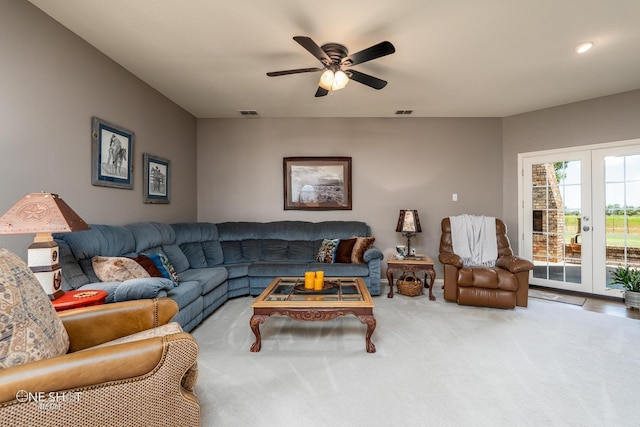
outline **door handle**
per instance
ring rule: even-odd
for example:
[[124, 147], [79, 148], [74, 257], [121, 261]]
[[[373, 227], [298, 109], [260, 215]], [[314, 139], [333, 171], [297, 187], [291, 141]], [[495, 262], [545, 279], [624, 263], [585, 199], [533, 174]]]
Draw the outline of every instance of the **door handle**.
[[583, 231], [587, 232], [588, 231], [590, 230], [590, 227], [588, 226], [583, 226]]

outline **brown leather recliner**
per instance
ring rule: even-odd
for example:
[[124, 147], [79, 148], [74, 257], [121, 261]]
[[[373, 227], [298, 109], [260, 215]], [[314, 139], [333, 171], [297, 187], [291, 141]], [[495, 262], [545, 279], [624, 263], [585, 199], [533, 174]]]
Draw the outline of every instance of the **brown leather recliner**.
[[534, 265], [529, 261], [513, 255], [510, 245], [505, 224], [500, 219], [496, 219], [496, 232], [498, 255], [495, 267], [464, 267], [461, 257], [453, 252], [450, 219], [447, 217], [442, 220], [441, 226], [442, 232], [439, 251], [439, 260], [444, 266], [444, 299], [448, 301], [456, 301], [458, 304], [499, 308], [527, 307], [528, 303], [529, 275]]

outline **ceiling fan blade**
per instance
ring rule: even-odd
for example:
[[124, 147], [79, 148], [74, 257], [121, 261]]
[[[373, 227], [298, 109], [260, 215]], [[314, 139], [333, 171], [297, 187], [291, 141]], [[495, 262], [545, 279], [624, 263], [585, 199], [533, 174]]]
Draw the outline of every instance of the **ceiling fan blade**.
[[342, 59], [342, 64], [347, 66], [351, 66], [362, 63], [384, 56], [391, 54], [395, 52], [395, 47], [389, 41], [384, 41], [380, 43], [358, 52], [357, 52]]
[[350, 75], [350, 79], [373, 88], [379, 90], [383, 88], [387, 85], [387, 81], [383, 80], [361, 72], [355, 70], [346, 70], [347, 74]]
[[324, 70], [324, 68], [303, 68], [301, 69], [284, 70], [282, 71], [268, 72], [267, 75], [272, 77], [274, 76], [278, 76], [294, 74], [301, 73], [315, 72]]
[[319, 97], [326, 96], [329, 92], [329, 91], [319, 86], [316, 92], [315, 97]]
[[311, 38], [304, 36], [295, 36], [292, 38], [319, 60], [326, 66], [332, 63], [331, 59], [328, 56]]

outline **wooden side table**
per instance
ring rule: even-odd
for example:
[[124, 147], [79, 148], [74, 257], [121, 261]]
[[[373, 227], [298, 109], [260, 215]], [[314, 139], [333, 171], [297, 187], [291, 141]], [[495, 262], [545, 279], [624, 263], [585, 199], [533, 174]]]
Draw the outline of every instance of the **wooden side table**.
[[417, 255], [415, 256], [421, 259], [406, 259], [400, 260], [396, 259], [394, 255], [390, 255], [387, 262], [387, 277], [390, 289], [387, 297], [392, 299], [394, 294], [393, 287], [393, 273], [397, 270], [413, 272], [423, 271], [425, 274], [425, 287], [426, 285], [426, 276], [429, 275], [429, 300], [434, 301], [436, 299], [432, 292], [435, 279], [434, 262], [428, 255]]
[[107, 291], [97, 290], [86, 290], [80, 291], [77, 290], [65, 292], [63, 296], [55, 300], [51, 301], [56, 311], [61, 311], [69, 309], [104, 304], [105, 300], [108, 295]]

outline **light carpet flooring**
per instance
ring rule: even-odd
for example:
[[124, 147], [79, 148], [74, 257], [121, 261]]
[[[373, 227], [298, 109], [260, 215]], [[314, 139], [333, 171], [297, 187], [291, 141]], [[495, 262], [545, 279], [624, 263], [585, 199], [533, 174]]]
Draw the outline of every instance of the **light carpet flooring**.
[[392, 299], [375, 297], [377, 326], [372, 338], [377, 348], [376, 354], [365, 353], [365, 326], [355, 317], [349, 316], [326, 322], [301, 322], [278, 316], [270, 317], [262, 326], [262, 350], [258, 354], [248, 351], [255, 338], [249, 327], [253, 298], [245, 297], [229, 300], [192, 332], [200, 345], [199, 376], [196, 391], [201, 404], [203, 426], [386, 426], [640, 426], [638, 403], [640, 392], [640, 321], [570, 308], [567, 304], [530, 298], [527, 309], [503, 310], [460, 306], [443, 301], [440, 285], [434, 291], [438, 301], [429, 301], [426, 295], [414, 298], [397, 295]]

